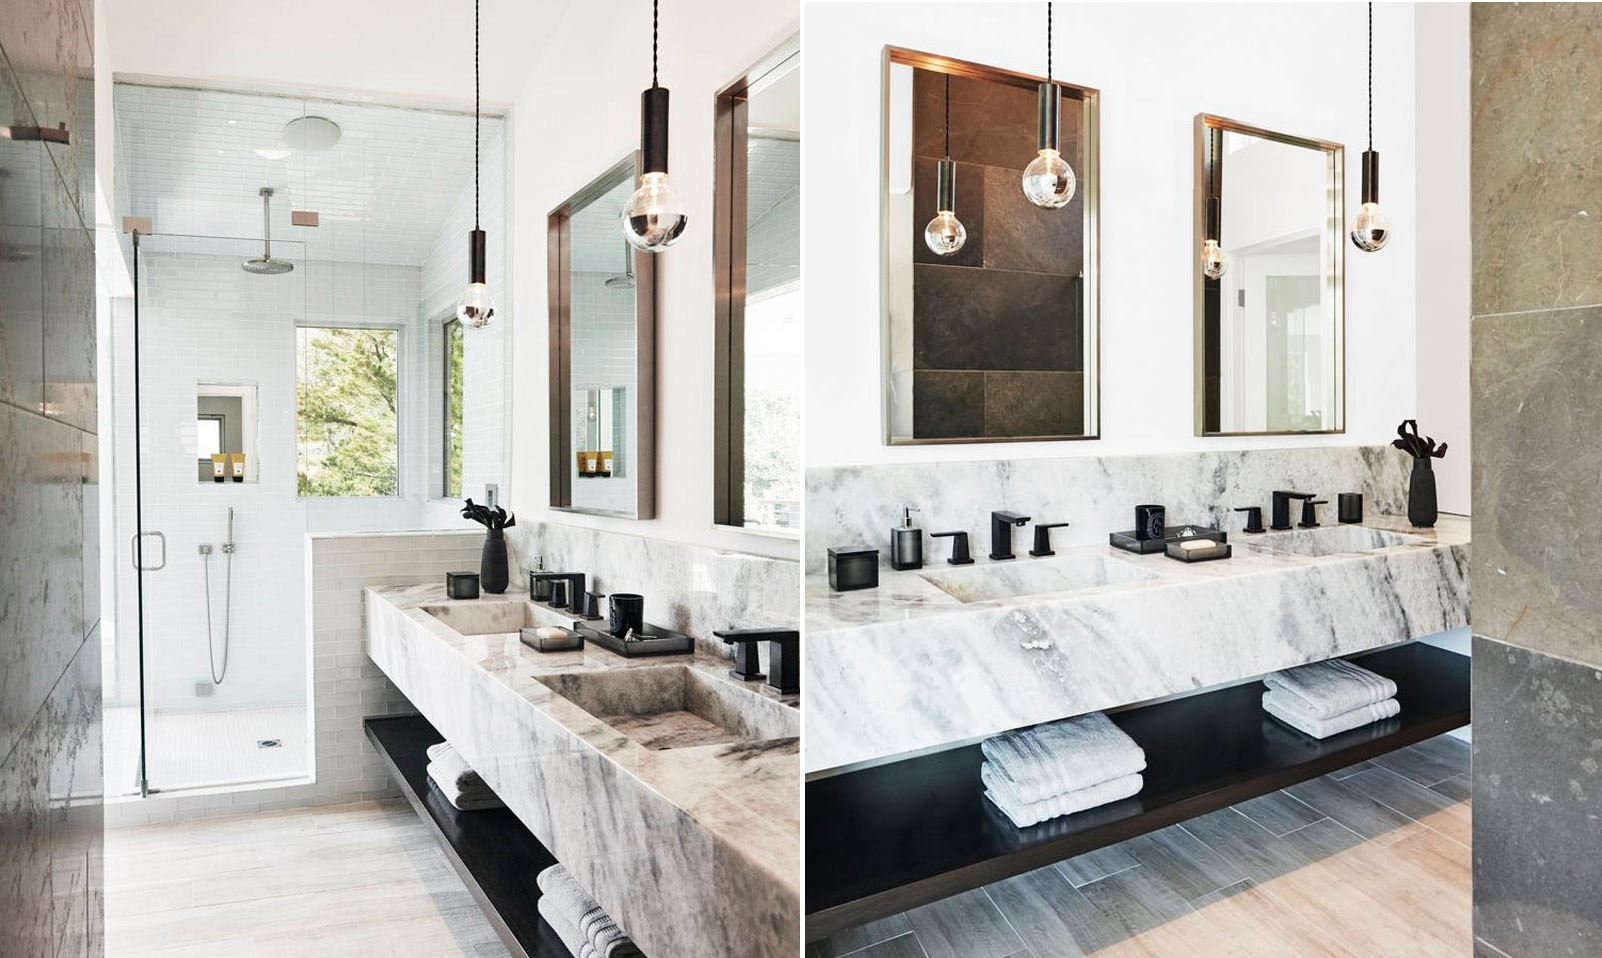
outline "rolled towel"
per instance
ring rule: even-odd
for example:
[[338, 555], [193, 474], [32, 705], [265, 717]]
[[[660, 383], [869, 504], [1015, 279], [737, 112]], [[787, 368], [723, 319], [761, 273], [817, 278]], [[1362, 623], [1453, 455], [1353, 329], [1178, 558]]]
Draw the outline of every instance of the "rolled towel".
[[1332, 659], [1275, 673], [1265, 677], [1264, 682], [1271, 691], [1281, 691], [1300, 700], [1304, 706], [1303, 713], [1318, 719], [1330, 719], [1394, 697], [1397, 691], [1396, 682], [1342, 659]]
[[1312, 717], [1298, 706], [1287, 707], [1284, 699], [1275, 697], [1281, 694], [1277, 690], [1263, 694], [1263, 707], [1271, 716], [1285, 724], [1314, 738], [1322, 739], [1399, 715], [1399, 704], [1394, 698], [1360, 707], [1338, 716], [1327, 718]]
[[1016, 826], [1023, 828], [1054, 818], [1077, 813], [1125, 799], [1139, 793], [1143, 787], [1143, 777], [1137, 773], [1122, 777], [1032, 803], [1015, 803], [1012, 796], [1002, 795], [991, 789], [985, 791], [985, 798], [1003, 812]]
[[542, 871], [535, 880], [542, 894], [540, 901], [541, 913], [546, 914], [547, 907], [577, 928], [578, 937], [596, 958], [643, 958], [639, 950], [604, 909], [581, 887], [565, 867], [558, 863]]
[[433, 775], [433, 766], [430, 764], [429, 778], [435, 789], [457, 809], [467, 811], [501, 808], [505, 805], [488, 787], [482, 785], [469, 789], [463, 789], [448, 775], [437, 776]]
[[1144, 751], [1103, 713], [1092, 713], [992, 737], [981, 745], [983, 755], [994, 767], [993, 772], [1011, 784], [1010, 792], [1022, 803], [1036, 802], [1138, 773], [1147, 766]]
[[442, 742], [426, 749], [430, 759], [429, 770], [431, 776], [437, 781], [454, 780], [460, 789], [467, 790], [483, 786], [482, 777], [469, 766], [452, 745], [447, 742]]

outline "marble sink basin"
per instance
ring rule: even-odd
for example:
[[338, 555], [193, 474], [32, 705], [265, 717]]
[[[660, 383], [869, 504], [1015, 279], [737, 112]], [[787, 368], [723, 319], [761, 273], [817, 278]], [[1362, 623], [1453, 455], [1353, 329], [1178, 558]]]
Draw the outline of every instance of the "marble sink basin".
[[539, 624], [532, 619], [524, 601], [482, 601], [422, 606], [422, 610], [442, 622], [461, 635], [489, 635], [519, 632], [523, 627]]
[[1318, 557], [1350, 554], [1357, 555], [1371, 553], [1394, 547], [1421, 544], [1428, 541], [1420, 537], [1356, 525], [1343, 525], [1312, 529], [1301, 529], [1268, 535], [1245, 542], [1252, 549], [1290, 555]]
[[1037, 595], [1079, 592], [1114, 585], [1156, 579], [1155, 574], [1115, 558], [1091, 555], [1079, 555], [1044, 559], [1019, 559], [1000, 564], [919, 573], [923, 579], [963, 603], [977, 602]]
[[646, 748], [657, 750], [793, 738], [800, 735], [799, 711], [718, 677], [684, 665], [661, 665], [599, 671], [572, 672], [537, 677], [540, 682], [593, 717]]

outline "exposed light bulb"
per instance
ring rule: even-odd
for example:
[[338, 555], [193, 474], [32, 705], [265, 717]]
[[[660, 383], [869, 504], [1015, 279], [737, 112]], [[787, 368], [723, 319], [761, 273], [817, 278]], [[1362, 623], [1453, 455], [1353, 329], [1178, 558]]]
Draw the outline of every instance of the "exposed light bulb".
[[472, 283], [468, 285], [464, 298], [457, 305], [456, 316], [466, 327], [481, 328], [487, 326], [495, 315], [495, 305], [489, 294], [487, 285], [483, 283]]
[[1076, 191], [1076, 175], [1057, 149], [1042, 148], [1035, 159], [1025, 168], [1022, 178], [1023, 191], [1030, 202], [1039, 207], [1050, 209], [1061, 208], [1070, 202]]
[[1378, 202], [1365, 202], [1361, 206], [1350, 235], [1354, 245], [1361, 250], [1368, 252], [1378, 251], [1386, 245], [1389, 237], [1388, 221], [1381, 211]]
[[1217, 240], [1207, 239], [1204, 243], [1202, 255], [1202, 264], [1204, 276], [1209, 279], [1218, 279], [1226, 273], [1228, 268], [1228, 257], [1221, 248]]
[[647, 172], [641, 176], [639, 188], [635, 191], [621, 214], [625, 237], [631, 246], [642, 251], [655, 252], [670, 246], [678, 240], [685, 230], [687, 220], [680, 197], [671, 186], [665, 172]]
[[942, 209], [929, 222], [924, 232], [924, 240], [928, 248], [934, 253], [941, 256], [953, 255], [962, 249], [966, 241], [967, 234], [965, 228], [952, 211]]

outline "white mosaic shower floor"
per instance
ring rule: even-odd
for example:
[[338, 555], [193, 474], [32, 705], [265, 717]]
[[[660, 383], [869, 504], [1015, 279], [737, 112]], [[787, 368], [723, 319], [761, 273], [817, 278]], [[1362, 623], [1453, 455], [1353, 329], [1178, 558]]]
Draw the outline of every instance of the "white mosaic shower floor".
[[[208, 711], [156, 711], [147, 717], [147, 757], [151, 789], [167, 791], [302, 778], [308, 775], [307, 740], [308, 713], [304, 705]], [[138, 741], [138, 709], [130, 707], [116, 707], [105, 710], [104, 725], [106, 788], [109, 797], [137, 792]], [[281, 745], [264, 749], [257, 742], [276, 739]]]

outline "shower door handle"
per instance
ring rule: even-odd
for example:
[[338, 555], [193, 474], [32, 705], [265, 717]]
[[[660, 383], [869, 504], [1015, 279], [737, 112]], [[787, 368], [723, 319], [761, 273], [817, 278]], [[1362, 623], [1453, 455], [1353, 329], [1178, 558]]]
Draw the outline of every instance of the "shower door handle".
[[[165, 535], [160, 530], [142, 533], [136, 533], [131, 539], [131, 561], [135, 569], [139, 571], [159, 571], [165, 568], [167, 561], [167, 547]], [[141, 535], [157, 537], [161, 545], [161, 555], [159, 564], [152, 566], [140, 566], [140, 551], [138, 541]]]

